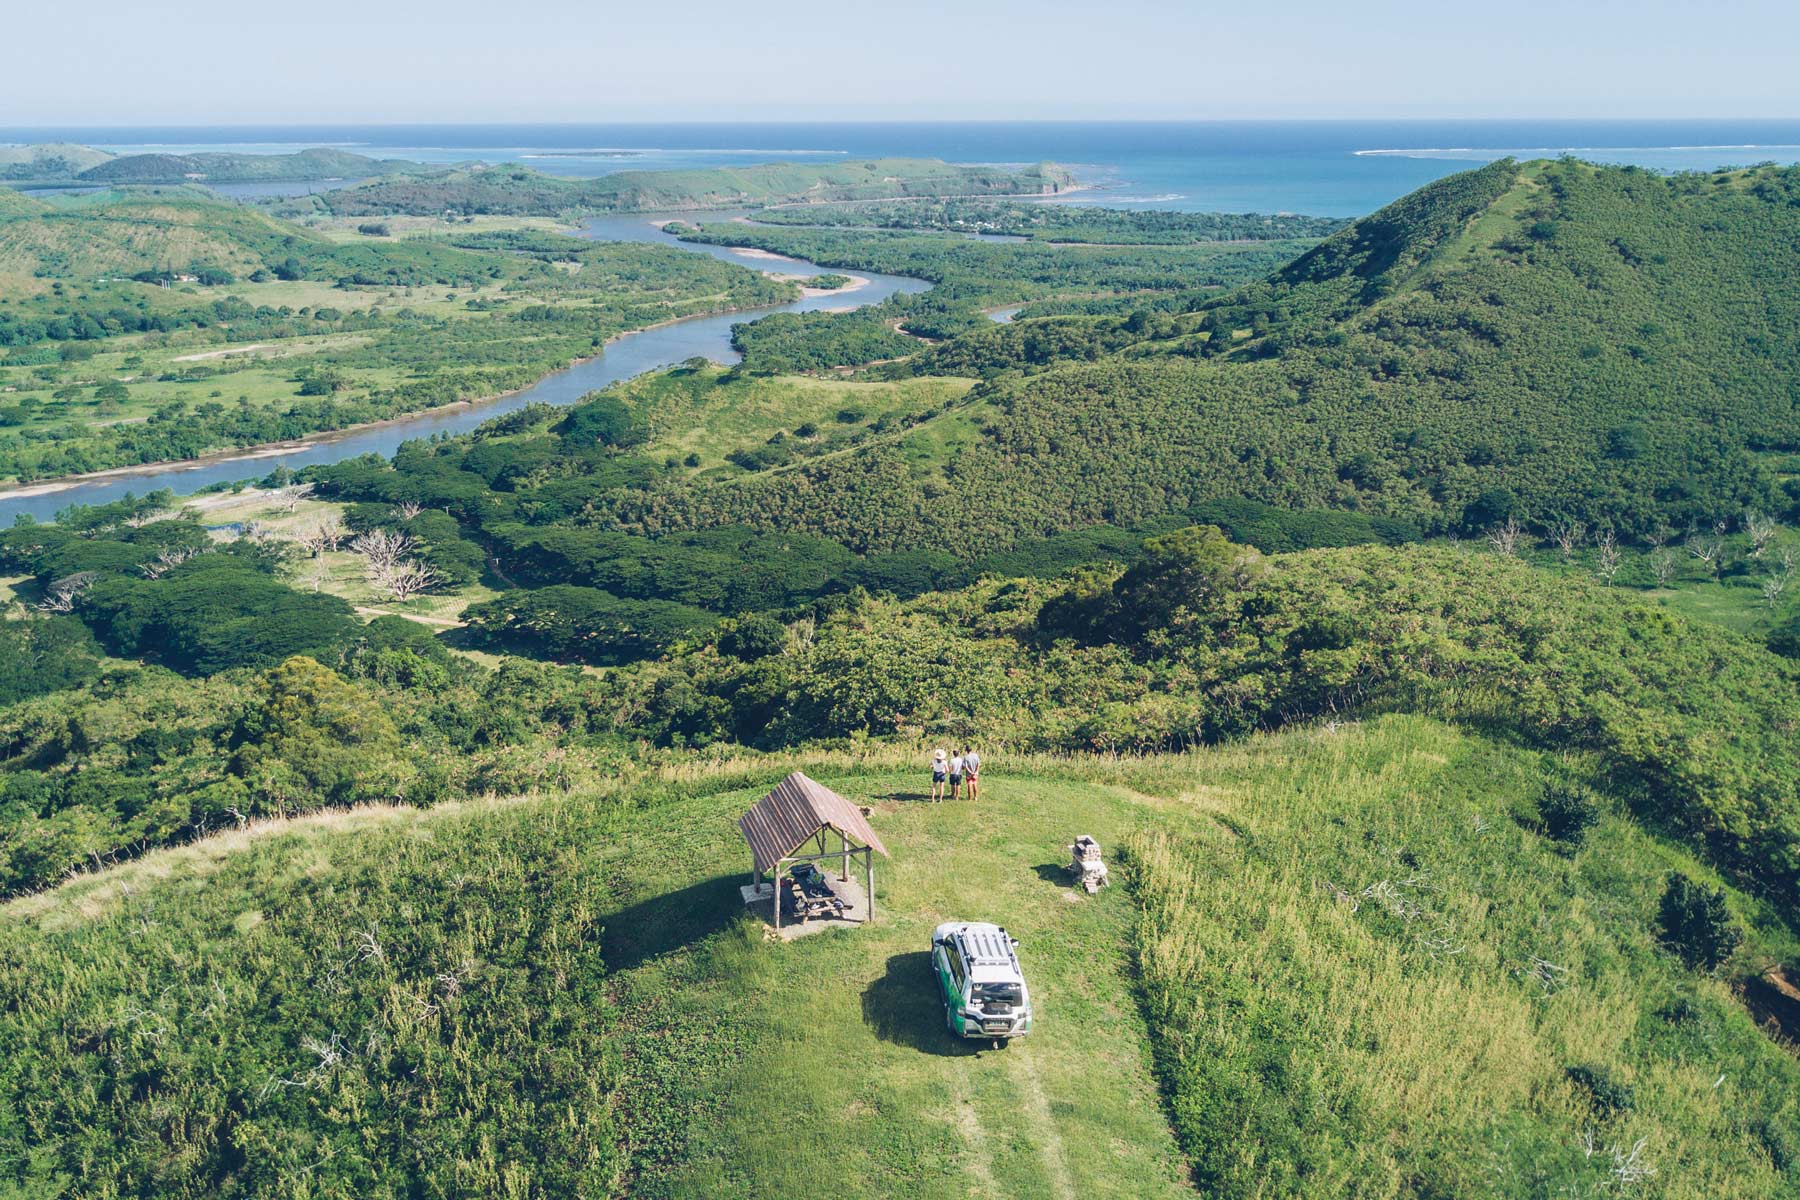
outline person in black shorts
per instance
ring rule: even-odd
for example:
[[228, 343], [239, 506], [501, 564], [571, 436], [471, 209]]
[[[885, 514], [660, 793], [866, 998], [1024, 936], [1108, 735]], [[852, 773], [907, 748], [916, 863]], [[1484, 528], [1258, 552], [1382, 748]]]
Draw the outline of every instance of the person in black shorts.
[[941, 748], [935, 751], [931, 765], [932, 779], [931, 799], [935, 802], [944, 799], [948, 774], [947, 752]]

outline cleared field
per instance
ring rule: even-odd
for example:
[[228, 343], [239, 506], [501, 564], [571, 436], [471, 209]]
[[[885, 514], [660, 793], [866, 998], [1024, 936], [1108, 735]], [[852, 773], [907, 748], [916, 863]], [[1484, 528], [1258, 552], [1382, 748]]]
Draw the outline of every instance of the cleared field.
[[[383, 217], [344, 217], [310, 216], [297, 219], [294, 223], [335, 241], [345, 242], [390, 240], [456, 233], [532, 230], [551, 232], [567, 232], [577, 227], [550, 217], [529, 217], [481, 214], [449, 220], [440, 217], [397, 214]], [[361, 231], [366, 225], [387, 227], [388, 234], [372, 234]]]
[[[643, 416], [653, 431], [649, 451], [684, 460], [689, 454], [699, 457], [689, 468], [697, 473], [722, 467], [732, 450], [753, 449], [776, 436], [794, 439], [797, 445], [834, 444], [906, 416], [927, 417], [968, 392], [973, 380], [933, 377], [894, 382], [860, 382], [803, 376], [734, 376], [721, 368], [709, 366], [655, 374], [621, 385], [613, 394]], [[805, 437], [796, 432], [810, 426]]]

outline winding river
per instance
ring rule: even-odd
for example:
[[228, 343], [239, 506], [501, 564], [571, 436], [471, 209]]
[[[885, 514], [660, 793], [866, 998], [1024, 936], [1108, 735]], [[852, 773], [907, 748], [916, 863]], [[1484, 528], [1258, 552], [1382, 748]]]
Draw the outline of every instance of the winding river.
[[[183, 495], [211, 484], [260, 477], [282, 465], [292, 469], [336, 462], [372, 453], [390, 457], [402, 443], [431, 435], [464, 433], [495, 417], [537, 402], [568, 406], [590, 391], [699, 356], [727, 365], [739, 359], [729, 342], [731, 326], [772, 313], [851, 309], [877, 303], [895, 294], [925, 292], [931, 285], [924, 280], [859, 271], [854, 275], [869, 282], [853, 291], [807, 297], [788, 304], [721, 315], [693, 317], [620, 336], [595, 357], [549, 374], [525, 390], [478, 403], [428, 411], [372, 426], [319, 435], [297, 442], [250, 449], [232, 456], [134, 468], [66, 484], [51, 481], [0, 495], [0, 526], [10, 525], [18, 514], [46, 520], [68, 505], [103, 503], [167, 487]], [[660, 243], [720, 258], [752, 269], [799, 276], [827, 273], [827, 269], [801, 260], [750, 255], [728, 247], [683, 243], [663, 231], [656, 222], [677, 214], [636, 214], [592, 219], [577, 232], [594, 240]], [[728, 219], [743, 214], [707, 213], [708, 220]]]

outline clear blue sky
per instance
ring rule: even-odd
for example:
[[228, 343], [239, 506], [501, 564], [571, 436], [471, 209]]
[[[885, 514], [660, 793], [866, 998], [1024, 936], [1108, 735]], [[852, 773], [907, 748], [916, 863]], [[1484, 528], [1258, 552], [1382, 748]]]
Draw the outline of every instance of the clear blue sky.
[[81, 4], [23, 3], [6, 6], [0, 116], [9, 125], [64, 124], [1038, 118], [1144, 118], [1494, 116], [1800, 117], [1800, 5], [1793, 0], [1718, 0], [1711, 4], [1610, 0], [1379, 0], [1359, 6], [1313, 0], [1260, 3], [1016, 0], [674, 0], [670, 2], [443, 0], [429, 4], [334, 0], [282, 4], [244, 0], [85, 0]]

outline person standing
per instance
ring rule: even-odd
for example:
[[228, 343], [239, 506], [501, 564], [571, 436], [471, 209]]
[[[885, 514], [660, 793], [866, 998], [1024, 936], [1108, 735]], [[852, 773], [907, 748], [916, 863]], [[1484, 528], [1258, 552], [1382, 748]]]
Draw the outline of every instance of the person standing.
[[948, 771], [947, 754], [944, 749], [940, 748], [935, 751], [931, 765], [932, 779], [931, 800], [935, 802], [940, 801], [944, 798], [944, 794]]
[[979, 795], [979, 777], [981, 765], [981, 758], [978, 752], [965, 747], [962, 754], [968, 799], [973, 800], [977, 799]]
[[960, 752], [951, 757], [949, 761], [949, 773], [950, 795], [952, 799], [961, 799], [965, 765], [964, 760]]

